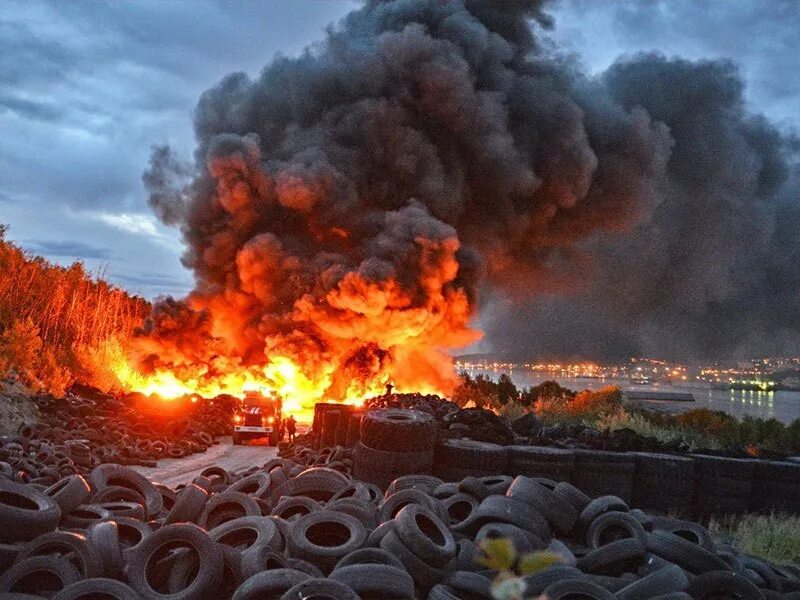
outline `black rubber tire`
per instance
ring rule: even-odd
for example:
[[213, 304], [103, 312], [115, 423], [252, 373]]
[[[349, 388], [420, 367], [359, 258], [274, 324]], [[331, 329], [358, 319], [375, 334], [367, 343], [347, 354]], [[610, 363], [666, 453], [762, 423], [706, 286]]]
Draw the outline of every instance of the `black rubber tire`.
[[452, 588], [443, 584], [437, 584], [430, 589], [426, 600], [461, 600], [459, 596], [457, 596], [455, 590]]
[[444, 499], [443, 503], [449, 514], [449, 526], [455, 526], [468, 520], [473, 516], [479, 505], [479, 501], [473, 496], [461, 493], [457, 493]]
[[751, 556], [742, 556], [741, 560], [743, 568], [752, 571], [757, 574], [765, 584], [768, 589], [778, 592], [783, 592], [783, 584], [780, 577], [771, 567], [768, 563]]
[[755, 585], [740, 575], [726, 570], [709, 571], [695, 577], [688, 585], [686, 592], [696, 600], [703, 600], [722, 597], [732, 597], [742, 600], [764, 600], [764, 595]]
[[388, 488], [394, 480], [401, 476], [423, 474], [430, 472], [433, 462], [434, 455], [432, 450], [405, 453], [397, 452], [389, 452], [366, 447], [359, 441], [353, 452], [353, 476], [360, 481], [376, 485], [383, 489]]
[[616, 540], [592, 551], [577, 559], [577, 567], [586, 573], [617, 576], [623, 573], [635, 571], [644, 558], [645, 554], [645, 547], [641, 540], [633, 538]]
[[418, 504], [427, 508], [436, 514], [443, 516], [448, 514], [442, 502], [432, 497], [417, 489], [405, 489], [389, 496], [385, 500], [380, 507], [378, 515], [378, 520], [382, 523], [394, 518], [403, 507], [410, 504]]
[[260, 572], [253, 575], [242, 583], [233, 595], [233, 600], [263, 600], [279, 598], [290, 589], [298, 584], [311, 579], [310, 574], [294, 569], [280, 568]]
[[479, 561], [480, 551], [473, 541], [467, 538], [463, 538], [458, 540], [456, 544], [457, 548], [455, 557], [447, 566], [445, 572], [464, 571], [476, 572], [485, 568]]
[[372, 495], [368, 487], [363, 483], [354, 481], [338, 493], [331, 498], [331, 503], [341, 499], [351, 499], [359, 502], [372, 504]]
[[368, 547], [356, 550], [343, 557], [334, 567], [334, 571], [343, 567], [362, 564], [380, 564], [392, 566], [402, 569], [405, 569], [398, 558], [382, 549], [374, 547]]
[[540, 594], [551, 585], [559, 581], [569, 579], [578, 579], [586, 577], [581, 571], [573, 566], [561, 565], [556, 564], [545, 569], [523, 577], [525, 584], [526, 593], [532, 598]]
[[[16, 563], [0, 575], [0, 592], [14, 592], [46, 597], [80, 580], [82, 575], [69, 561], [62, 557], [54, 556], [34, 556]], [[56, 587], [51, 587], [56, 582]]]
[[667, 531], [685, 539], [708, 550], [713, 552], [715, 549], [715, 544], [709, 531], [704, 527], [698, 523], [684, 520], [661, 517], [657, 517], [653, 519], [653, 529]]
[[476, 474], [483, 475], [504, 474], [508, 463], [508, 454], [505, 447], [495, 444], [465, 439], [449, 439], [437, 445], [434, 452], [434, 463], [437, 468], [449, 469], [453, 468], [460, 469], [467, 467]]
[[440, 478], [429, 475], [424, 475], [414, 474], [400, 476], [393, 480], [386, 490], [385, 497], [388, 497], [397, 492], [407, 489], [417, 489], [425, 493], [430, 495], [434, 489], [443, 483]]
[[448, 482], [442, 484], [433, 490], [431, 493], [432, 496], [442, 500], [444, 500], [454, 495], [459, 494], [459, 486], [458, 482]]
[[288, 561], [282, 553], [276, 552], [268, 546], [254, 546], [241, 553], [241, 562], [240, 566], [243, 579], [247, 579], [257, 573], [265, 570], [290, 568]]
[[234, 548], [241, 552], [256, 546], [266, 546], [275, 551], [280, 551], [283, 545], [281, 534], [272, 518], [260, 516], [245, 516], [224, 523], [209, 531], [209, 535], [216, 543]]
[[131, 588], [120, 581], [107, 578], [93, 578], [77, 582], [70, 585], [61, 590], [54, 598], [54, 600], [96, 600], [101, 597], [104, 600], [139, 600], [139, 595]]
[[209, 497], [208, 492], [192, 482], [182, 489], [176, 497], [175, 502], [171, 509], [166, 516], [165, 524], [179, 523], [186, 522], [196, 523], [203, 512]]
[[262, 499], [268, 499], [270, 490], [271, 478], [269, 474], [265, 472], [255, 472], [231, 484], [226, 491], [237, 491]]
[[580, 579], [567, 579], [553, 583], [544, 590], [544, 596], [550, 600], [560, 600], [569, 598], [569, 600], [615, 600], [615, 596], [612, 593], [597, 585], [588, 581]]
[[414, 453], [431, 451], [436, 438], [437, 424], [432, 415], [419, 411], [391, 408], [366, 411], [362, 417], [360, 431], [360, 440], [364, 446], [389, 452]]
[[152, 534], [153, 530], [145, 523], [134, 519], [124, 518], [105, 519], [110, 522], [114, 522], [117, 526], [120, 547], [124, 562], [128, 561], [131, 554], [139, 544]]
[[75, 474], [64, 477], [43, 491], [46, 496], [52, 497], [59, 506], [63, 515], [65, 515], [71, 512], [80, 505], [86, 503], [91, 496], [91, 489], [87, 481], [80, 475]]
[[355, 517], [361, 521], [369, 531], [375, 528], [378, 524], [378, 510], [376, 506], [370, 503], [364, 503], [352, 499], [345, 498], [326, 503], [326, 510], [333, 510], [345, 513]]
[[509, 472], [515, 475], [523, 475], [531, 477], [544, 477], [558, 481], [572, 481], [575, 465], [575, 454], [574, 450], [537, 446], [509, 446]]
[[223, 554], [221, 549], [205, 531], [192, 523], [167, 525], [159, 529], [139, 543], [130, 556], [126, 573], [130, 585], [143, 598], [150, 600], [163, 600], [163, 595], [151, 586], [148, 577], [148, 566], [153, 558], [164, 550], [177, 545], [183, 545], [191, 547], [197, 555], [199, 562], [197, 569], [197, 575], [187, 588], [177, 593], [173, 593], [169, 597], [184, 600], [203, 600], [214, 595], [220, 586], [223, 574]]
[[394, 600], [414, 600], [414, 582], [412, 578], [403, 567], [392, 566], [384, 564], [356, 564], [337, 568], [330, 574], [329, 579], [341, 582], [351, 588], [362, 598], [390, 598]]
[[523, 501], [539, 511], [553, 528], [560, 533], [566, 534], [570, 532], [577, 521], [579, 513], [572, 505], [549, 489], [530, 478], [523, 476], [517, 476], [506, 492], [506, 496]]
[[53, 498], [37, 491], [27, 485], [13, 482], [0, 477], [0, 538], [0, 543], [14, 543], [32, 540], [38, 536], [55, 530], [61, 517], [61, 511], [59, 506]]
[[510, 540], [518, 554], [544, 549], [545, 543], [540, 539], [517, 526], [506, 523], [490, 522], [482, 526], [475, 536], [474, 541], [480, 548], [484, 540], [501, 538]]
[[118, 464], [103, 464], [94, 468], [89, 475], [89, 481], [97, 491], [109, 486], [116, 485], [133, 488], [145, 499], [146, 518], [153, 518], [162, 510], [163, 500], [159, 492], [151, 482], [133, 469]]
[[363, 524], [354, 517], [343, 513], [322, 510], [306, 515], [295, 522], [289, 534], [288, 549], [290, 556], [311, 562], [317, 566], [327, 575], [342, 557], [363, 546], [367, 536], [367, 532]]
[[506, 494], [508, 489], [513, 481], [513, 477], [505, 475], [501, 475], [491, 475], [479, 477], [479, 481], [485, 485], [492, 494]]
[[617, 540], [630, 538], [637, 539], [643, 546], [646, 544], [647, 534], [642, 526], [636, 518], [627, 513], [618, 511], [610, 511], [599, 516], [590, 523], [586, 535], [586, 544], [591, 549], [595, 549]]
[[382, 523], [371, 532], [369, 534], [364, 544], [365, 548], [380, 548], [380, 542], [387, 533], [394, 530], [394, 520], [389, 520]]
[[604, 513], [614, 511], [623, 512], [627, 512], [629, 508], [626, 502], [617, 496], [608, 495], [606, 496], [601, 496], [592, 500], [579, 514], [578, 523], [583, 527], [587, 527], [597, 518]]
[[225, 469], [217, 465], [213, 465], [204, 469], [199, 475], [208, 478], [213, 482], [218, 479], [220, 483], [227, 485], [231, 484], [231, 474]]
[[589, 505], [592, 500], [592, 498], [568, 482], [559, 482], [553, 490], [553, 493], [566, 501], [570, 504], [580, 513]]
[[304, 600], [308, 599], [323, 600], [361, 600], [358, 594], [350, 587], [340, 582], [330, 579], [314, 578], [305, 581], [294, 586], [281, 596], [279, 600]]
[[486, 577], [477, 573], [466, 571], [457, 571], [448, 573], [443, 580], [442, 584], [452, 589], [456, 597], [479, 598], [492, 599], [492, 594], [491, 590], [492, 582]]
[[727, 570], [729, 566], [723, 560], [711, 552], [681, 537], [666, 531], [655, 531], [648, 535], [646, 546], [648, 551], [666, 560], [677, 564], [690, 572], [698, 575], [708, 571]]
[[482, 501], [471, 519], [453, 528], [453, 531], [475, 533], [488, 522], [503, 522], [515, 525], [532, 534], [537, 538], [545, 542], [551, 538], [550, 528], [547, 522], [539, 512], [525, 503], [505, 496], [493, 495]]
[[122, 576], [124, 564], [122, 554], [117, 523], [113, 521], [104, 521], [92, 525], [87, 531], [87, 538], [89, 543], [100, 556], [103, 564], [103, 577], [118, 578]]
[[683, 592], [689, 587], [689, 581], [683, 569], [677, 565], [672, 564], [664, 567], [632, 583], [618, 591], [616, 595], [619, 600], [647, 600], [653, 597], [675, 592]]
[[592, 496], [608, 495], [613, 494], [621, 498], [627, 503], [631, 501], [635, 474], [635, 463], [633, 457], [626, 453], [609, 452], [594, 450], [577, 450], [573, 480], [577, 487]]
[[228, 521], [245, 516], [261, 516], [261, 508], [255, 500], [249, 496], [240, 492], [227, 491], [211, 497], [206, 504], [196, 523], [205, 529], [210, 530]]
[[68, 560], [78, 568], [82, 576], [86, 578], [99, 577], [103, 575], [104, 569], [103, 559], [95, 547], [89, 542], [85, 536], [75, 533], [63, 531], [56, 531], [39, 536], [23, 546], [16, 558], [17, 563], [36, 556], [59, 556]]
[[460, 481], [458, 487], [459, 491], [463, 493], [471, 496], [480, 502], [481, 501], [492, 494], [488, 487], [482, 483], [479, 479], [473, 476], [468, 476]]
[[272, 510], [270, 514], [288, 521], [299, 518], [322, 508], [320, 504], [313, 499], [300, 496], [295, 497], [284, 497], [280, 499]]
[[141, 520], [145, 520], [145, 510], [143, 506], [136, 502], [131, 502], [115, 501], [113, 502], [108, 502], [98, 503], [97, 506], [108, 511], [112, 517], [127, 517]]
[[350, 482], [346, 476], [336, 471], [322, 467], [315, 467], [304, 471], [280, 486], [271, 491], [271, 499], [274, 501], [283, 496], [304, 496], [320, 502], [328, 502], [334, 496], [348, 486]]
[[431, 511], [421, 506], [412, 504], [401, 509], [394, 518], [395, 524], [395, 532], [403, 544], [418, 556], [430, 564], [441, 568], [455, 556], [456, 548], [455, 540], [446, 525]]
[[121, 501], [124, 502], [135, 502], [141, 505], [144, 513], [145, 501], [142, 495], [137, 491], [131, 488], [120, 486], [109, 486], [98, 491], [92, 498], [92, 503], [97, 504], [102, 504]]
[[402, 562], [407, 572], [411, 575], [418, 587], [424, 590], [428, 590], [437, 583], [442, 580], [445, 572], [427, 563], [422, 558], [418, 557], [408, 548], [402, 543], [394, 531], [389, 531], [383, 538], [380, 543], [381, 548], [394, 555]]

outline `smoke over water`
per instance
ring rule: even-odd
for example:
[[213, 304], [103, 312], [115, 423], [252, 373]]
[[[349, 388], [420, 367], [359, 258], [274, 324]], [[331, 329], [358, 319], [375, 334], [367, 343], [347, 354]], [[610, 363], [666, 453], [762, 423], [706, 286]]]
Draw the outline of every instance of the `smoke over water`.
[[[187, 248], [182, 262], [194, 273], [196, 286], [186, 299], [161, 301], [131, 354], [136, 377], [127, 367], [121, 378], [131, 386], [152, 380], [173, 389], [228, 390], [257, 382], [310, 401], [326, 398], [352, 399], [392, 381], [400, 388], [449, 393], [455, 380], [448, 353], [480, 338], [470, 325], [477, 312], [478, 290], [519, 303], [532, 297], [585, 314], [598, 310], [591, 297], [575, 291], [593, 289], [621, 297], [618, 316], [659, 311], [658, 302], [634, 294], [648, 286], [628, 280], [626, 243], [634, 254], [631, 276], [661, 284], [649, 266], [715, 251], [714, 245], [697, 248], [707, 203], [716, 206], [720, 231], [739, 217], [725, 211], [729, 201], [746, 213], [747, 193], [775, 194], [783, 158], [774, 146], [783, 141], [765, 121], [744, 116], [735, 90], [721, 90], [706, 109], [728, 127], [731, 136], [715, 140], [723, 155], [697, 141], [703, 135], [717, 139], [717, 123], [700, 113], [684, 128], [674, 126], [687, 107], [669, 108], [669, 100], [702, 76], [712, 88], [717, 66], [674, 63], [647, 56], [615, 67], [601, 79], [589, 79], [571, 62], [538, 42], [534, 33], [552, 26], [541, 2], [417, 1], [368, 2], [330, 30], [325, 39], [296, 58], [275, 58], [256, 79], [234, 72], [202, 95], [195, 112], [196, 151], [193, 165], [184, 165], [167, 147], [155, 148], [145, 179], [153, 209], [165, 223], [180, 227]], [[535, 350], [548, 349], [537, 307], [530, 314], [506, 314], [491, 330]], [[749, 144], [756, 154], [733, 165], [728, 155]], [[618, 307], [603, 304], [602, 324], [613, 322]], [[702, 265], [686, 264], [685, 277], [705, 277]], [[727, 190], [736, 183], [751, 191], [728, 201]], [[644, 227], [664, 233], [651, 247]], [[715, 158], [715, 164], [695, 164], [699, 152]], [[732, 176], [717, 185], [714, 167]], [[764, 252], [769, 242], [744, 236]], [[701, 113], [705, 99], [685, 103]], [[630, 293], [615, 287], [618, 280], [636, 288]], [[736, 243], [744, 231], [726, 232]], [[711, 283], [720, 294], [726, 282]], [[685, 299], [690, 312], [697, 300]]]

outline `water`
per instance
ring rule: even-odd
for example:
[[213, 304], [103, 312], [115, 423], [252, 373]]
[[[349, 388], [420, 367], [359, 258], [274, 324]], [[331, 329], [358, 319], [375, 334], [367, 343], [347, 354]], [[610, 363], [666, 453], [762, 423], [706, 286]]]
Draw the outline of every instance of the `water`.
[[[644, 390], [668, 392], [687, 392], [693, 394], [696, 402], [662, 401], [650, 401], [642, 404], [663, 408], [672, 412], [680, 412], [701, 408], [721, 411], [739, 417], [748, 415], [765, 419], [774, 418], [784, 423], [789, 423], [800, 417], [800, 392], [793, 391], [762, 392], [739, 390], [726, 390], [712, 389], [700, 383], [689, 383], [685, 385], [654, 384], [645, 386], [631, 384], [628, 380], [584, 378], [554, 378], [557, 382], [563, 386], [576, 391], [587, 389], [594, 390], [613, 385], [625, 390]], [[524, 369], [498, 370], [471, 369], [467, 371], [473, 375], [482, 373], [496, 380], [502, 372], [507, 372], [517, 387], [530, 387], [552, 378], [538, 375]]]

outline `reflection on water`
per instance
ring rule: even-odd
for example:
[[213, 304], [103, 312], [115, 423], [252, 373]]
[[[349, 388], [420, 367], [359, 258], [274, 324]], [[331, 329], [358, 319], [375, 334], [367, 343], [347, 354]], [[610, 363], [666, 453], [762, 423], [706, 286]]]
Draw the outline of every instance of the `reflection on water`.
[[[694, 395], [695, 402], [658, 401], [647, 403], [673, 411], [682, 411], [700, 408], [722, 411], [740, 417], [748, 415], [765, 419], [775, 418], [784, 423], [789, 423], [800, 417], [800, 391], [784, 391], [768, 392], [744, 390], [728, 390], [712, 389], [700, 383], [681, 385], [655, 384], [644, 386], [631, 384], [628, 380], [580, 378], [555, 378], [558, 383], [573, 390], [598, 389], [612, 384], [626, 390], [647, 390], [669, 392], [688, 392]], [[530, 387], [552, 378], [542, 377], [522, 369], [516, 369], [509, 372], [512, 380], [518, 387]], [[468, 370], [472, 374], [483, 373], [495, 379], [504, 371], [482, 370]]]

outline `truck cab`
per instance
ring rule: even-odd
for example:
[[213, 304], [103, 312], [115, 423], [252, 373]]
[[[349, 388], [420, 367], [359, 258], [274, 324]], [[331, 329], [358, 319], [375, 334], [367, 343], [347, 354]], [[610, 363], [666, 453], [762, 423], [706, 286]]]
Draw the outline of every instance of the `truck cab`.
[[260, 392], [247, 392], [233, 416], [233, 445], [240, 445], [244, 440], [254, 438], [267, 437], [270, 445], [275, 446], [283, 437], [283, 431], [284, 425], [281, 414], [282, 406], [282, 401], [280, 397], [274, 394], [264, 394]]

